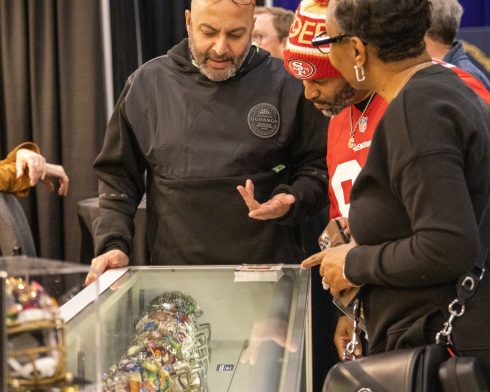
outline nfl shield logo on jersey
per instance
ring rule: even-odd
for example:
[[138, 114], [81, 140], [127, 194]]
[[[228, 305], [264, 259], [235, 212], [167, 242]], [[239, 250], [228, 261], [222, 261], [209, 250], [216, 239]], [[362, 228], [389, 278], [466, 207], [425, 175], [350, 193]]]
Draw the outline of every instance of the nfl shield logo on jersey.
[[359, 120], [359, 131], [364, 134], [367, 129], [368, 117], [366, 117], [362, 116]]

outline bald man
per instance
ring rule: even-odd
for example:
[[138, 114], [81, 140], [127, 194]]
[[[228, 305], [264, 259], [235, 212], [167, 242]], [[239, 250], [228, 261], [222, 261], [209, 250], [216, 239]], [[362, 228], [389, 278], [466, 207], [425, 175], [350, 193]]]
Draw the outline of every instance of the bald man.
[[185, 14], [188, 36], [165, 55], [149, 61], [130, 76], [107, 127], [104, 145], [94, 164], [99, 183], [100, 219], [95, 231], [96, 253], [86, 283], [93, 282], [105, 269], [127, 265], [131, 248], [135, 210], [145, 191], [147, 196], [147, 242], [150, 254], [149, 264], [229, 264], [252, 263], [298, 263], [303, 255], [298, 226], [303, 220], [324, 208], [327, 200], [326, 170], [324, 161], [326, 120], [303, 95], [303, 85], [285, 71], [281, 61], [251, 45], [251, 36], [254, 25], [254, 0], [193, 0], [191, 8]]

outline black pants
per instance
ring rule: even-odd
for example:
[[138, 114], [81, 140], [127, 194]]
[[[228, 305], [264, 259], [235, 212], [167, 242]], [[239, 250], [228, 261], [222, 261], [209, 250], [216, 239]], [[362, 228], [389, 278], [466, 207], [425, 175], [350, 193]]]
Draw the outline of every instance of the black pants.
[[[338, 313], [334, 304], [333, 306], [331, 294], [323, 289], [318, 267], [314, 267], [311, 272], [312, 318], [312, 350], [313, 372], [313, 391], [321, 391], [324, 380], [329, 369], [339, 361], [333, 338], [336, 326]], [[303, 224], [303, 246], [307, 257], [320, 251], [318, 244], [318, 237], [326, 226], [328, 222], [328, 207], [320, 213]]]

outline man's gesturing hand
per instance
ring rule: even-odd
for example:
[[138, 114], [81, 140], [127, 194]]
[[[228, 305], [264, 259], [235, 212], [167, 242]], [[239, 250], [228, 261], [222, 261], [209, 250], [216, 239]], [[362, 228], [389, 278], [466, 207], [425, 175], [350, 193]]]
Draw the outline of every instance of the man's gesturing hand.
[[252, 180], [247, 180], [245, 186], [238, 186], [237, 189], [249, 209], [249, 217], [258, 220], [266, 220], [279, 218], [287, 214], [292, 205], [295, 201], [295, 197], [291, 194], [281, 193], [277, 194], [265, 203], [259, 203], [254, 197], [254, 186]]

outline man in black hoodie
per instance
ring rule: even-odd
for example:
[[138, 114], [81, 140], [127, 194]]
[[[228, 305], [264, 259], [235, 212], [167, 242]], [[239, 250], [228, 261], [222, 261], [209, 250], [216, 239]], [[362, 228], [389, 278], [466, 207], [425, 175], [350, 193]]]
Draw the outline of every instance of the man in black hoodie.
[[133, 217], [143, 194], [147, 193], [147, 239], [151, 264], [197, 264], [298, 263], [303, 254], [297, 223], [323, 209], [327, 201], [326, 171], [324, 159], [327, 121], [304, 97], [302, 84], [287, 73], [279, 60], [251, 45], [254, 0], [193, 0], [191, 10], [186, 10], [186, 24], [189, 37], [171, 49], [168, 54], [149, 61], [130, 76], [107, 127], [103, 148], [93, 165], [99, 180], [100, 219], [95, 232], [97, 258], [93, 259], [87, 283], [96, 279], [105, 269], [127, 265], [134, 230]]

